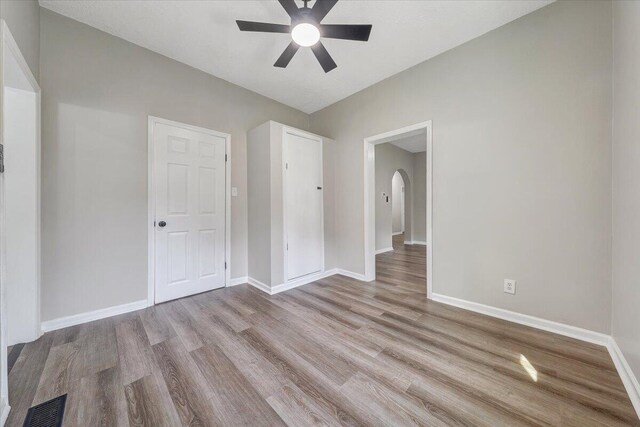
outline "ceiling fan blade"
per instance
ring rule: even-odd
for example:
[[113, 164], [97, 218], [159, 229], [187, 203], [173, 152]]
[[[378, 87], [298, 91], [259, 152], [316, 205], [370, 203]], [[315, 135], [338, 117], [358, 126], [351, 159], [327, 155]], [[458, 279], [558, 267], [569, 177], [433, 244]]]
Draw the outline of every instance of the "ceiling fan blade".
[[280, 33], [289, 33], [291, 29], [289, 25], [278, 24], [258, 22], [248, 21], [236, 20], [238, 26], [241, 31], [263, 32]]
[[299, 13], [299, 9], [295, 2], [295, 0], [279, 0], [279, 2], [284, 9], [291, 18], [297, 17]]
[[287, 47], [278, 59], [274, 64], [275, 67], [286, 68], [289, 63], [299, 48], [299, 45], [292, 41]]
[[372, 27], [372, 25], [362, 25], [340, 24], [320, 24], [321, 37], [329, 38], [362, 41], [368, 41]]
[[311, 47], [311, 49], [325, 72], [326, 73], [336, 68], [337, 65], [332, 58], [329, 53], [320, 41]]
[[311, 15], [318, 23], [328, 14], [330, 10], [334, 7], [338, 0], [317, 0], [313, 6], [311, 11]]

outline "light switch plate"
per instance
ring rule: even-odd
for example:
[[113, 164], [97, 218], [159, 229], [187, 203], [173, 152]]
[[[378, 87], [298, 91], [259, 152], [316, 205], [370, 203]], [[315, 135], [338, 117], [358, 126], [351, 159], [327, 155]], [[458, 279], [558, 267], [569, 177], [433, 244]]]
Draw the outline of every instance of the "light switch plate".
[[516, 293], [516, 281], [512, 279], [505, 279], [504, 282], [504, 291], [505, 293], [514, 294]]
[[238, 195], [237, 187], [232, 187], [231, 189], [231, 193], [232, 197], [237, 197]]

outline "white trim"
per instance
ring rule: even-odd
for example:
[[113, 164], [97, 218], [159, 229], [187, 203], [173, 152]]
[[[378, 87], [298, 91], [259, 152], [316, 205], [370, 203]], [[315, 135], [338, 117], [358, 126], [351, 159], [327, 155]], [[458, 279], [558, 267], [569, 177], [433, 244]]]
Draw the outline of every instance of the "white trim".
[[302, 277], [287, 281], [286, 283], [274, 286], [271, 289], [271, 295], [286, 291], [294, 288], [308, 284], [313, 282], [336, 274], [338, 269], [333, 269], [328, 271], [320, 272], [308, 275]]
[[[37, 257], [36, 266], [37, 270], [36, 275], [37, 296], [36, 303], [36, 317], [35, 321], [36, 329], [41, 321], [41, 234], [41, 125], [41, 89], [28, 64], [18, 46], [9, 28], [4, 19], [0, 19], [2, 48], [0, 51], [0, 56], [4, 57], [4, 47], [10, 51], [28, 82], [31, 87], [31, 91], [35, 93], [36, 99], [36, 129], [37, 185], [36, 218], [37, 222], [36, 227], [36, 249]], [[0, 118], [0, 129], [4, 129], [4, 113], [2, 113], [2, 118]], [[4, 91], [4, 84], [3, 77], [0, 77], [0, 88]], [[34, 331], [34, 340], [41, 336], [40, 331]], [[1, 102], [4, 103], [4, 92], [0, 98]], [[3, 76], [4, 70], [4, 63], [0, 68]], [[4, 144], [3, 138], [0, 136], [0, 144]]]
[[[290, 134], [319, 142], [321, 145], [320, 168], [322, 177], [320, 186], [324, 188], [324, 167], [323, 163], [324, 149], [324, 138], [320, 136], [295, 128], [284, 125], [282, 125], [282, 172], [283, 226], [283, 247], [284, 251], [283, 264], [283, 282], [287, 285], [292, 284], [292, 288], [300, 285], [293, 285], [302, 279], [310, 276], [299, 277], [292, 279], [288, 279], [288, 234], [287, 221], [288, 213], [286, 208], [287, 204], [287, 165], [288, 161], [287, 154], [287, 140], [286, 135]], [[324, 197], [322, 197], [320, 210], [321, 214], [322, 255], [321, 270], [313, 275], [324, 274], [325, 270], [325, 257], [324, 214]]]
[[154, 224], [155, 218], [155, 190], [154, 170], [155, 150], [153, 140], [153, 122], [151, 116], [148, 119], [148, 222], [147, 226], [148, 250], [148, 275], [147, 306], [152, 306], [155, 302], [155, 228]]
[[375, 253], [376, 255], [384, 253], [393, 251], [394, 249], [393, 247], [389, 247], [387, 248], [379, 249], [375, 251]]
[[432, 121], [430, 120], [373, 136], [364, 138], [364, 225], [365, 229], [364, 240], [364, 261], [365, 266], [364, 277], [367, 282], [375, 280], [376, 271], [375, 260], [375, 207], [374, 203], [375, 197], [375, 145], [387, 142], [400, 135], [425, 129], [426, 137], [426, 155], [427, 159], [426, 170], [426, 201], [427, 205], [426, 220], [426, 226], [427, 234], [425, 243], [427, 247], [426, 277], [427, 285], [427, 298], [432, 299], [433, 280], [433, 154], [432, 131]]
[[423, 241], [405, 241], [404, 243], [408, 245], [427, 245], [427, 242]]
[[321, 279], [335, 275], [343, 275], [360, 281], [364, 281], [364, 275], [336, 268], [333, 269], [312, 274], [295, 279], [288, 282], [270, 287], [270, 286], [261, 282], [254, 278], [248, 277], [246, 283], [270, 295], [274, 295], [294, 288], [308, 284]]
[[231, 286], [231, 163], [232, 159], [231, 146], [231, 134], [221, 134], [226, 135], [225, 138], [225, 182], [225, 232], [225, 286]]
[[3, 399], [0, 399], [0, 426], [4, 426], [9, 414], [11, 408], [5, 398], [1, 398]]
[[337, 269], [337, 274], [352, 278], [359, 281], [367, 281], [365, 275], [342, 269]]
[[42, 332], [47, 332], [64, 328], [89, 322], [110, 317], [143, 309], [147, 307], [147, 299], [133, 302], [92, 311], [73, 315], [42, 322], [41, 326]]
[[153, 139], [153, 130], [155, 124], [163, 124], [178, 127], [192, 131], [208, 134], [225, 139], [225, 153], [227, 157], [225, 164], [225, 259], [226, 266], [225, 275], [225, 286], [231, 286], [231, 280], [230, 276], [231, 270], [230, 242], [231, 206], [231, 135], [229, 134], [209, 129], [152, 116], [148, 116], [148, 232], [148, 255], [147, 306], [151, 306], [155, 304], [155, 228], [154, 223], [155, 219], [155, 188], [154, 171], [155, 151]]
[[431, 299], [433, 295], [433, 253], [434, 251], [433, 240], [433, 162], [434, 158], [433, 153], [433, 145], [432, 122], [428, 121], [428, 126], [426, 127], [427, 139], [426, 164], [426, 190], [427, 194], [426, 201], [426, 243], [426, 266], [427, 298]]
[[[40, 219], [41, 214], [40, 201], [40, 186], [41, 114], [41, 89], [19, 48], [9, 28], [4, 19], [0, 19], [0, 144], [4, 144], [4, 84], [4, 60], [5, 52], [10, 52], [16, 61], [20, 69], [36, 96], [36, 139], [37, 171], [38, 175], [36, 192], [38, 199], [36, 203], [36, 250], [37, 254], [36, 267], [36, 283], [37, 289], [35, 305], [35, 324], [34, 339], [40, 336], [38, 326], [41, 321], [40, 315], [41, 275], [40, 256], [41, 248]], [[4, 177], [0, 181], [2, 185], [0, 189], [0, 412], [0, 425], [4, 425], [10, 410], [8, 398], [7, 340], [7, 304], [5, 244], [4, 237], [5, 233], [4, 190]]]
[[251, 277], [247, 277], [247, 283], [252, 286], [270, 295], [271, 295], [271, 289], [269, 285], [267, 285], [260, 281]]
[[617, 344], [614, 338], [611, 336], [607, 347], [619, 375], [624, 385], [630, 399], [639, 418], [640, 418], [640, 384], [630, 367], [623, 353]]
[[432, 300], [449, 305], [461, 308], [482, 314], [516, 323], [584, 341], [600, 345], [607, 346], [610, 340], [610, 336], [605, 334], [561, 323], [519, 313], [474, 302], [434, 293], [432, 296]]
[[[401, 232], [396, 232], [392, 233], [392, 236], [395, 236], [400, 235], [404, 233], [404, 231], [399, 231]], [[403, 216], [402, 214], [401, 217]]]
[[228, 286], [230, 287], [248, 283], [248, 277], [246, 276], [241, 276], [243, 277], [239, 277], [231, 279]]

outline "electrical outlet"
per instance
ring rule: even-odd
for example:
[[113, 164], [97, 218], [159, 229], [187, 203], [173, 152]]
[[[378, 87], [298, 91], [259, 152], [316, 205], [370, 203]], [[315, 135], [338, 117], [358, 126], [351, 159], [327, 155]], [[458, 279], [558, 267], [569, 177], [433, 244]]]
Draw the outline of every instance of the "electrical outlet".
[[504, 291], [505, 293], [514, 294], [516, 293], [516, 281], [512, 279], [505, 279], [504, 282]]

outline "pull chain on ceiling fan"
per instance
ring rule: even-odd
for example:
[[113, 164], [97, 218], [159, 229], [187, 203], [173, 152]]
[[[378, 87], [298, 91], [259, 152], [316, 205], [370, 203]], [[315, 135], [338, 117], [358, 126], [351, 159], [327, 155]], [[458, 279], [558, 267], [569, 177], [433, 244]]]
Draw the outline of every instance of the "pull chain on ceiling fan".
[[290, 25], [237, 20], [237, 25], [241, 31], [280, 33], [291, 33], [292, 40], [273, 66], [286, 68], [290, 61], [301, 46], [310, 48], [326, 73], [338, 67], [320, 40], [321, 37], [347, 40], [362, 41], [367, 42], [373, 25], [343, 24], [321, 24], [322, 20], [336, 4], [338, 0], [316, 0], [312, 8], [307, 7], [308, 0], [304, 0], [304, 6], [299, 9], [294, 0], [278, 0], [291, 19]]

